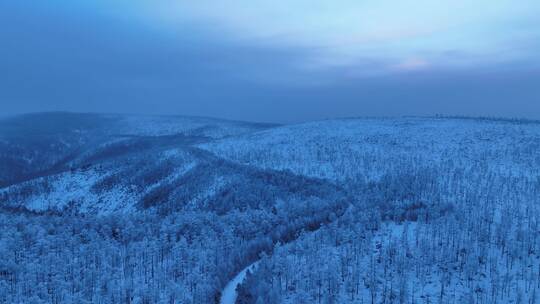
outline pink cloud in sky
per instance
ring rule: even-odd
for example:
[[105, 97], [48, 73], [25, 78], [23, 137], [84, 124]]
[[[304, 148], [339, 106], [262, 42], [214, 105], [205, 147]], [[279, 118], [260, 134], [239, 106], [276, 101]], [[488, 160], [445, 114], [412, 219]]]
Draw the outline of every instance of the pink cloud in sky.
[[394, 71], [395, 70], [402, 71], [413, 71], [422, 70], [427, 68], [430, 66], [429, 62], [423, 59], [419, 58], [409, 58], [393, 66]]

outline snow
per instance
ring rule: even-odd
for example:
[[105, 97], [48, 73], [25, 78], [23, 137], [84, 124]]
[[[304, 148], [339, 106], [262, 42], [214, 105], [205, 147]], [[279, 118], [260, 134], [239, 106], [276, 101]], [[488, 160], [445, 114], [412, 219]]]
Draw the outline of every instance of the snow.
[[101, 178], [107, 176], [98, 170], [87, 170], [89, 171], [63, 173], [56, 176], [45, 178], [41, 178], [38, 180], [49, 180], [50, 191], [43, 191], [34, 195], [25, 200], [25, 207], [32, 211], [60, 210], [64, 209], [71, 202], [79, 204], [79, 210], [84, 213], [96, 211], [103, 214], [120, 210], [125, 213], [134, 212], [133, 206], [129, 203], [135, 202], [135, 197], [127, 187], [116, 186], [114, 190], [98, 195], [91, 191], [92, 186]]
[[[369, 180], [377, 180], [383, 171], [389, 171], [394, 167], [400, 165], [394, 161], [425, 163], [436, 165], [448, 160], [461, 162], [470, 167], [481, 161], [486, 163], [489, 172], [502, 173], [514, 176], [526, 177], [536, 175], [535, 158], [517, 158], [516, 155], [532, 155], [530, 151], [539, 149], [540, 129], [538, 125], [524, 125], [493, 121], [458, 120], [453, 119], [404, 118], [402, 119], [350, 119], [323, 121], [275, 128], [242, 136], [201, 144], [200, 147], [233, 161], [266, 169], [289, 170], [298, 174], [341, 182], [352, 179], [365, 178]], [[457, 154], [462, 158], [456, 159]]]
[[251, 264], [245, 268], [240, 272], [227, 284], [223, 290], [220, 301], [220, 304], [234, 304], [236, 301], [238, 295], [236, 289], [245, 279], [249, 270], [251, 272], [255, 270], [259, 262], [254, 262], [256, 263]]
[[[251, 188], [237, 187], [257, 175], [247, 174], [256, 170], [272, 180], [276, 173], [265, 169], [287, 170], [300, 175], [325, 179], [324, 185], [338, 184], [345, 189], [350, 207], [345, 214], [317, 231], [299, 231], [295, 224], [292, 228], [301, 235], [285, 245], [275, 246], [271, 256], [242, 269], [223, 289], [220, 303], [235, 303], [238, 299], [237, 287], [244, 282], [242, 293], [257, 295], [259, 302], [291, 304], [311, 302], [366, 303], [372, 293], [383, 302], [395, 302], [396, 296], [408, 294], [412, 302], [430, 302], [445, 297], [443, 303], [469, 303], [470, 297], [477, 297], [476, 303], [511, 303], [519, 294], [535, 304], [540, 274], [540, 243], [537, 239], [540, 184], [540, 125], [489, 121], [403, 118], [399, 119], [354, 119], [317, 122], [279, 128], [207, 142], [198, 146], [216, 154], [213, 158], [182, 143], [160, 146], [161, 141], [146, 151], [130, 150], [125, 154], [102, 158], [85, 166], [39, 178], [0, 190], [0, 198], [13, 206], [35, 211], [76, 209], [86, 216], [68, 213], [62, 216], [17, 218], [0, 237], [13, 238], [4, 255], [22, 252], [25, 278], [37, 281], [52, 269], [61, 273], [84, 273], [89, 266], [95, 267], [100, 279], [88, 289], [96, 290], [99, 282], [113, 281], [117, 289], [107, 286], [107, 290], [134, 290], [156, 304], [159, 292], [183, 303], [210, 303], [216, 296], [215, 283], [230, 280], [229, 275], [246, 266], [237, 256], [255, 256], [261, 249], [251, 244], [272, 244], [269, 235], [296, 220], [316, 218], [334, 192], [305, 201], [276, 192], [277, 203], [251, 210], [231, 199], [224, 216], [218, 201], [230, 189], [237, 196], [250, 195]], [[110, 130], [115, 133], [154, 136], [177, 134], [220, 138], [249, 130], [249, 125], [200, 119], [170, 118], [132, 118], [125, 130]], [[163, 191], [171, 190], [172, 215], [140, 213], [137, 203], [150, 191]], [[150, 254], [169, 252], [150, 288], [141, 288]], [[132, 286], [125, 286], [123, 277], [114, 281], [120, 267], [116, 253], [123, 258], [133, 258]], [[78, 156], [90, 157], [123, 137], [106, 137]], [[53, 255], [71, 261], [80, 271], [67, 270], [62, 259], [36, 275], [33, 264], [48, 265]], [[72, 214], [78, 220], [96, 224], [97, 238], [87, 232], [86, 225], [70, 222]], [[205, 166], [222, 157], [251, 167], [231, 165]], [[78, 265], [78, 252], [62, 248], [66, 239], [87, 258]], [[98, 216], [113, 212], [121, 227]], [[94, 254], [102, 254], [103, 266], [88, 262]], [[53, 290], [63, 290], [64, 278], [59, 275]], [[315, 279], [320, 277], [328, 294], [312, 292], [322, 287]], [[34, 234], [41, 243], [39, 248], [26, 240]], [[23, 234], [17, 235], [27, 222], [35, 224]], [[39, 149], [24, 155], [40, 160]], [[343, 198], [337, 187], [329, 187], [327, 191], [336, 191], [336, 200]], [[47, 226], [48, 220], [60, 227], [57, 232]], [[47, 151], [69, 143], [48, 145]], [[285, 177], [293, 183], [298, 180], [288, 173]], [[137, 236], [153, 230], [141, 240]], [[115, 241], [118, 235], [123, 236], [122, 243]], [[61, 158], [53, 154], [45, 159]], [[169, 290], [162, 282], [171, 282]]]
[[199, 117], [193, 117], [139, 116], [126, 116], [119, 123], [119, 127], [115, 132], [119, 134], [127, 134], [141, 136], [162, 136], [180, 134], [186, 134], [202, 136], [216, 139], [236, 135], [248, 133], [263, 128], [264, 126], [239, 122]]
[[21, 195], [20, 199], [9, 202], [14, 205], [18, 204], [32, 211], [43, 211], [50, 210], [61, 211], [68, 207], [70, 203], [74, 203], [80, 213], [92, 213], [104, 215], [112, 213], [132, 213], [137, 211], [135, 205], [143, 195], [162, 185], [171, 183], [196, 166], [196, 162], [186, 158], [186, 162], [174, 168], [171, 174], [161, 179], [155, 183], [146, 185], [145, 191], [140, 191], [125, 183], [116, 183], [112, 188], [105, 191], [93, 192], [92, 187], [105, 178], [121, 172], [124, 169], [132, 167], [115, 166], [101, 169], [95, 168], [84, 171], [65, 172], [55, 175], [35, 179], [0, 190], [0, 193], [6, 192], [16, 194], [27, 188], [34, 188], [33, 193], [27, 197]]

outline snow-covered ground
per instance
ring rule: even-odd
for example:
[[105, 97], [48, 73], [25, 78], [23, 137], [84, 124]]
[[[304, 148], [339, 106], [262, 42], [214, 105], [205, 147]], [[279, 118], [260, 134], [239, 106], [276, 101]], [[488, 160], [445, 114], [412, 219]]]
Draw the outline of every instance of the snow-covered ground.
[[[494, 120], [414, 118], [384, 119], [343, 119], [269, 128], [234, 122], [195, 118], [110, 116], [116, 128], [68, 132], [53, 141], [26, 146], [4, 141], [10, 148], [4, 155], [25, 151], [17, 158], [27, 167], [51, 153], [37, 175], [0, 190], [1, 207], [15, 207], [0, 215], [5, 223], [16, 213], [14, 223], [5, 224], [0, 236], [2, 256], [21, 264], [0, 264], [0, 291], [9, 289], [10, 303], [34, 296], [49, 302], [52, 291], [58, 302], [69, 303], [65, 295], [91, 302], [118, 302], [133, 294], [133, 302], [211, 303], [221, 291], [221, 303], [231, 304], [241, 300], [270, 304], [383, 302], [388, 303], [537, 303], [540, 283], [540, 170], [540, 123]], [[239, 273], [220, 291], [221, 282], [231, 279], [227, 275], [269, 250], [273, 254]], [[76, 286], [89, 267], [94, 267], [95, 280]], [[45, 280], [56, 274], [52, 290]], [[37, 272], [34, 265], [54, 265]], [[6, 285], [21, 276], [16, 288]], [[313, 223], [326, 223], [313, 233]], [[82, 219], [90, 229], [80, 231]], [[45, 171], [51, 161], [57, 170]], [[53, 153], [69, 146], [69, 153]], [[65, 212], [75, 206], [79, 212]], [[285, 246], [275, 243], [286, 238]], [[18, 208], [33, 211], [18, 213]]]
[[[153, 161], [149, 162], [147, 167], [141, 167], [136, 163], [123, 162], [119, 161], [83, 170], [75, 170], [38, 178], [2, 189], [0, 189], [0, 194], [8, 195], [9, 201], [4, 202], [13, 207], [23, 207], [32, 211], [62, 211], [70, 207], [82, 213], [104, 214], [115, 213], [129, 213], [136, 212], [136, 205], [144, 195], [159, 187], [173, 183], [187, 172], [196, 166], [196, 161], [175, 150], [169, 150], [155, 155]], [[153, 174], [153, 169], [166, 164], [174, 167], [169, 169], [157, 179], [151, 179], [147, 177]], [[108, 186], [102, 186], [107, 180], [111, 181]], [[148, 180], [142, 187], [136, 181], [144, 182]], [[171, 164], [166, 163], [168, 160]]]
[[405, 163], [436, 165], [447, 161], [460, 162], [469, 167], [484, 161], [488, 170], [518, 176], [538, 175], [535, 166], [540, 160], [538, 153], [532, 153], [540, 150], [540, 124], [521, 124], [502, 121], [417, 118], [402, 118], [398, 119], [352, 119], [321, 121], [275, 128], [242, 136], [229, 138], [199, 145], [221, 156], [242, 163], [260, 167], [291, 171], [298, 174], [343, 182], [352, 179], [378, 179], [382, 173], [396, 169]]
[[227, 283], [221, 294], [220, 304], [235, 304], [238, 295], [236, 289], [245, 279], [248, 271], [256, 271], [257, 266], [259, 262], [256, 262], [251, 264], [238, 273], [231, 281]]
[[266, 128], [264, 124], [247, 123], [199, 117], [151, 116], [123, 116], [118, 122], [119, 128], [113, 131], [119, 134], [126, 134], [142, 136], [163, 136], [179, 134], [185, 134], [203, 136], [216, 139], [220, 138], [248, 133]]

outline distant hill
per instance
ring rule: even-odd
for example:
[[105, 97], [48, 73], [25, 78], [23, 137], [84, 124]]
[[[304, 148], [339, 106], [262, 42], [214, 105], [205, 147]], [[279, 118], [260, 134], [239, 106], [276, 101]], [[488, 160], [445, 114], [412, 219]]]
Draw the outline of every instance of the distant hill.
[[[0, 120], [0, 186], [6, 186], [37, 177], [60, 173], [69, 169], [89, 165], [84, 162], [94, 160], [98, 157], [105, 158], [128, 152], [128, 146], [136, 147], [139, 151], [166, 145], [170, 147], [186, 141], [202, 141], [246, 133], [267, 128], [272, 125], [228, 121], [219, 119], [164, 116], [142, 116], [107, 114], [89, 114], [56, 112], [30, 114], [7, 118]], [[120, 151], [120, 146], [124, 146], [124, 151]]]
[[[273, 125], [229, 121], [205, 118], [168, 117], [53, 113], [27, 115], [3, 121], [2, 126], [4, 140], [1, 152], [4, 157], [4, 187], [0, 189], [0, 205], [5, 208], [27, 210], [36, 212], [49, 211], [61, 212], [65, 211], [98, 214], [105, 214], [113, 212], [127, 213], [150, 208], [166, 209], [170, 212], [180, 210], [205, 210], [223, 212], [236, 208], [250, 208], [271, 207], [277, 198], [317, 196], [323, 198], [334, 192], [335, 186], [330, 184], [331, 191], [315, 179], [272, 170], [263, 170], [227, 161], [196, 147], [197, 144], [258, 131], [269, 128]], [[298, 183], [305, 183], [305, 188], [298, 188]], [[317, 188], [309, 183], [320, 184]]]

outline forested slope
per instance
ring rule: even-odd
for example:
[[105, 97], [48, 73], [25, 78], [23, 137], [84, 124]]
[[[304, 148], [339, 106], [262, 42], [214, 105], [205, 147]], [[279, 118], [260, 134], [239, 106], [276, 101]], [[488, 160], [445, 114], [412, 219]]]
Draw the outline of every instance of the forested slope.
[[453, 119], [367, 119], [327, 121], [284, 127], [202, 145], [206, 149], [238, 162], [264, 168], [287, 170], [306, 176], [322, 178], [346, 189], [354, 199], [351, 208], [340, 219], [315, 233], [305, 235], [293, 243], [278, 247], [272, 256], [264, 258], [258, 271], [249, 278], [242, 291], [242, 303], [254, 303], [259, 299], [264, 303], [499, 303], [537, 303], [540, 280], [540, 242], [538, 233], [540, 213], [540, 124], [528, 121]]
[[284, 126], [236, 122], [198, 118], [53, 113], [13, 118], [0, 121], [0, 154], [4, 159], [0, 200], [0, 303], [217, 303], [223, 286], [241, 269], [260, 259], [259, 266], [239, 289], [239, 303], [536, 303], [540, 286], [540, 206], [540, 124], [529, 121], [427, 118], [363, 119], [334, 120]]
[[[260, 252], [271, 250], [275, 242], [293, 240], [301, 229], [313, 230], [344, 212], [350, 201], [345, 191], [337, 186], [322, 180], [274, 170], [265, 170], [231, 162], [193, 146], [198, 143], [268, 127], [264, 125], [202, 119], [203, 125], [197, 125], [196, 130], [179, 125], [172, 132], [158, 128], [150, 134], [139, 134], [149, 131], [147, 126], [141, 131], [124, 130], [122, 136], [102, 134], [95, 140], [101, 144], [82, 149], [58, 170], [50, 171], [0, 189], [1, 222], [0, 249], [4, 258], [0, 264], [0, 301], [8, 303], [26, 302], [39, 303], [156, 303], [160, 302], [211, 303], [218, 298], [221, 289], [234, 272], [257, 259]], [[142, 117], [143, 121], [161, 119]], [[127, 117], [131, 122], [140, 118]]]

